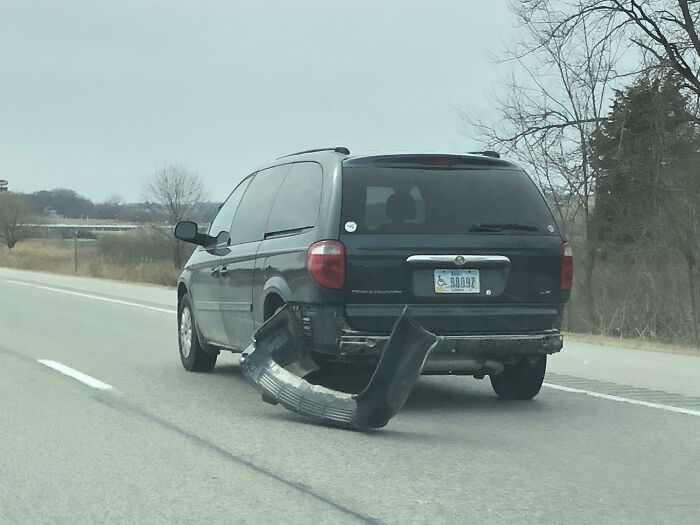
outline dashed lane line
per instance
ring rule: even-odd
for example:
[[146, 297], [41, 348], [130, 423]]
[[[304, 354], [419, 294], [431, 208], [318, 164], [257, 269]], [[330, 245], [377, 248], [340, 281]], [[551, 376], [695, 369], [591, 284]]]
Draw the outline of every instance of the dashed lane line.
[[[700, 417], [700, 410], [697, 410], [630, 398], [598, 392], [591, 390], [560, 385], [552, 383], [542, 383], [545, 388], [571, 393], [581, 394], [596, 398], [646, 407], [676, 413]], [[116, 299], [93, 294], [80, 292], [8, 279], [4, 279], [5, 282], [28, 287], [96, 300], [170, 314], [175, 314], [176, 310], [147, 305], [140, 303]], [[99, 380], [57, 362], [49, 360], [38, 360], [43, 364], [94, 388], [102, 390], [112, 390], [111, 386]]]
[[99, 390], [108, 391], [114, 390], [112, 386], [100, 380], [65, 365], [56, 361], [45, 359], [39, 359], [38, 362], [62, 374], [72, 378], [88, 386]]

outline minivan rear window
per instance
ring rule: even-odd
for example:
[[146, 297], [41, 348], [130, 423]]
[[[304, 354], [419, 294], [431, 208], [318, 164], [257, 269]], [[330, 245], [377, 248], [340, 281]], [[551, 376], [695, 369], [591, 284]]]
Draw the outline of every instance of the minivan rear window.
[[397, 167], [363, 167], [344, 167], [342, 176], [343, 198], [341, 224], [354, 223], [349, 231], [378, 234], [440, 234], [489, 233], [550, 235], [557, 232], [555, 221], [542, 195], [527, 174], [521, 170], [505, 169], [428, 169]]

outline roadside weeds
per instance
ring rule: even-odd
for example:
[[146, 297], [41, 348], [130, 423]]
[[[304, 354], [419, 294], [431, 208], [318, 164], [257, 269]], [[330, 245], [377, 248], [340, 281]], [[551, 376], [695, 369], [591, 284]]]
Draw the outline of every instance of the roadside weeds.
[[[32, 239], [19, 244], [11, 251], [0, 248], [0, 266], [15, 269], [104, 279], [125, 282], [134, 282], [158, 286], [175, 287], [178, 281], [180, 270], [175, 268], [170, 260], [155, 260], [145, 258], [137, 262], [122, 262], [106, 256], [99, 251], [97, 243], [93, 241], [80, 241], [78, 272], [74, 269], [73, 241], [42, 239]], [[700, 356], [700, 350], [688, 345], [668, 343], [644, 339], [621, 338], [595, 334], [576, 332], [564, 332], [565, 339], [584, 343], [677, 354]]]
[[577, 342], [620, 348], [627, 348], [631, 349], [676, 354], [700, 356], [700, 350], [691, 346], [639, 339], [613, 337], [595, 334], [591, 334], [575, 332], [563, 332], [565, 340], [569, 340]]

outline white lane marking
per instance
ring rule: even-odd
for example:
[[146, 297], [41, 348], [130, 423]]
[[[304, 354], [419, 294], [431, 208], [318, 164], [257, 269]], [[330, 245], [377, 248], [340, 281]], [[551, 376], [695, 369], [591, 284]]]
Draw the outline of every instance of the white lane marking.
[[113, 389], [112, 386], [88, 375], [53, 360], [39, 359], [38, 362], [63, 374], [79, 381], [86, 385], [96, 389], [109, 391]]
[[[582, 394], [597, 398], [643, 406], [675, 413], [680, 413], [700, 417], [700, 411], [633, 399], [586, 390], [548, 383], [543, 383], [544, 387], [565, 392]], [[175, 310], [157, 307], [95, 295], [46, 286], [33, 284], [9, 279], [5, 279], [4, 282], [40, 289], [117, 304], [135, 307], [171, 314], [176, 314]], [[90, 376], [54, 361], [48, 360], [39, 360], [40, 363], [95, 388], [103, 390], [111, 390], [112, 386]]]
[[555, 384], [543, 383], [543, 386], [552, 389], [572, 393], [584, 394], [589, 396], [613, 401], [626, 403], [643, 406], [675, 413], [679, 413], [689, 415], [700, 417], [700, 411], [691, 409], [683, 408], [662, 404], [633, 399], [591, 391], [583, 389], [569, 387]]
[[92, 299], [117, 304], [146, 309], [163, 313], [176, 314], [176, 310], [146, 305], [139, 303], [115, 299], [97, 295], [72, 291], [54, 287], [7, 279], [3, 281], [10, 283], [33, 288], [38, 289], [62, 293], [79, 297]]

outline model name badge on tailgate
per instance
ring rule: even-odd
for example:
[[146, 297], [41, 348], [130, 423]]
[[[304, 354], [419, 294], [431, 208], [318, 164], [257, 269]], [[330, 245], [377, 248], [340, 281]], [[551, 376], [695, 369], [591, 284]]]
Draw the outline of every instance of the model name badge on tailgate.
[[473, 269], [458, 270], [446, 269], [436, 269], [434, 272], [434, 287], [435, 293], [441, 294], [458, 293], [480, 293], [480, 274], [479, 270]]
[[364, 290], [352, 289], [352, 293], [356, 294], [377, 295], [386, 295], [401, 294], [404, 292], [401, 290]]

